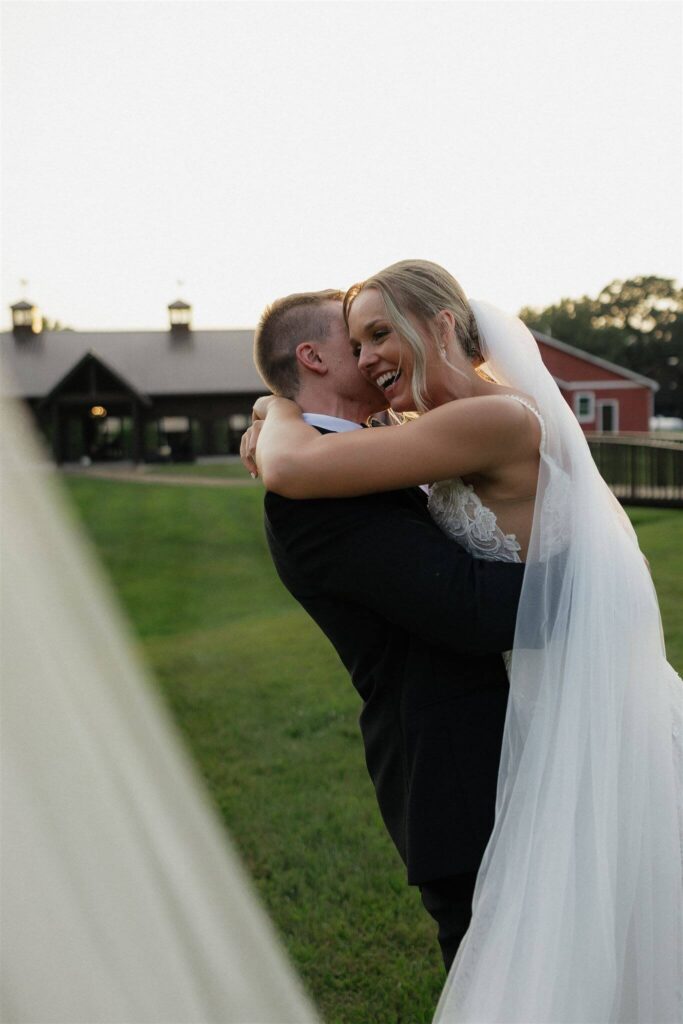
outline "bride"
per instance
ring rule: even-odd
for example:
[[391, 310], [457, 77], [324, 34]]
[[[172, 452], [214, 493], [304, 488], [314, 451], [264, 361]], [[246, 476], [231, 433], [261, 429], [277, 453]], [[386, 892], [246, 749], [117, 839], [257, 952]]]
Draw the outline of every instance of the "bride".
[[656, 595], [630, 523], [597, 472], [581, 429], [543, 364], [533, 337], [522, 323], [485, 304], [468, 301], [457, 282], [443, 268], [425, 261], [401, 261], [349, 290], [343, 308], [361, 371], [381, 389], [395, 411], [421, 413], [397, 428], [322, 435], [304, 423], [295, 402], [270, 396], [257, 402], [256, 417], [263, 417], [255, 457], [266, 488], [291, 498], [342, 497], [431, 482], [429, 508], [439, 527], [478, 557], [527, 563], [513, 650], [509, 658], [510, 695], [499, 775], [495, 826], [478, 875], [472, 921], [451, 970], [435, 1016], [441, 1022], [545, 1024], [672, 1024], [683, 1019], [682, 741], [683, 687], [665, 657]]

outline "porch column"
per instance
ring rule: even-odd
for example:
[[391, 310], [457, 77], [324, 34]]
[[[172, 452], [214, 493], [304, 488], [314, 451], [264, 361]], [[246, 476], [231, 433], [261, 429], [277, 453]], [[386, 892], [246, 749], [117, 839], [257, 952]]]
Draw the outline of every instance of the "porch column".
[[143, 415], [140, 405], [137, 401], [132, 401], [132, 428], [131, 435], [132, 459], [135, 464], [145, 460], [144, 427]]
[[60, 415], [59, 403], [54, 401], [51, 411], [52, 435], [52, 453], [56, 464], [59, 465], [63, 462], [64, 446], [62, 418]]
[[211, 455], [215, 455], [216, 451], [214, 419], [201, 419], [201, 427], [203, 438], [203, 451], [199, 454]]

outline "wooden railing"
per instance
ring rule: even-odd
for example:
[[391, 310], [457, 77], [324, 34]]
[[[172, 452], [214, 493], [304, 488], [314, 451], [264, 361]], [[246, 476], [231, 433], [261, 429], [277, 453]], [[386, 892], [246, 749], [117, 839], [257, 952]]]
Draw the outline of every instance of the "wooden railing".
[[594, 459], [601, 474], [619, 500], [624, 504], [678, 507], [683, 508], [683, 443], [669, 440], [661, 440], [646, 437], [590, 435], [587, 439]]

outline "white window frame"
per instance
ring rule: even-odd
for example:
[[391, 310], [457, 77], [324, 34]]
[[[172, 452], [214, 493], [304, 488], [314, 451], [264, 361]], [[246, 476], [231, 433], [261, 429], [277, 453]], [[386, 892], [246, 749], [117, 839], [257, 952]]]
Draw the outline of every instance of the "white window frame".
[[[602, 399], [597, 402], [597, 414], [596, 427], [599, 432], [608, 433], [619, 433], [619, 401], [616, 399]], [[613, 410], [613, 426], [612, 430], [607, 431], [603, 429], [602, 422], [602, 409], [607, 406], [612, 406]]]
[[190, 429], [190, 419], [186, 416], [164, 416], [159, 419], [159, 428], [163, 434], [174, 433], [187, 433]]
[[249, 426], [251, 421], [250, 416], [246, 413], [237, 412], [232, 414], [228, 417], [228, 429], [234, 433], [243, 433]]
[[[589, 423], [595, 421], [596, 410], [595, 393], [592, 391], [576, 391], [574, 394], [574, 411], [579, 423]], [[580, 408], [581, 400], [585, 398], [589, 400], [589, 413], [580, 414]]]

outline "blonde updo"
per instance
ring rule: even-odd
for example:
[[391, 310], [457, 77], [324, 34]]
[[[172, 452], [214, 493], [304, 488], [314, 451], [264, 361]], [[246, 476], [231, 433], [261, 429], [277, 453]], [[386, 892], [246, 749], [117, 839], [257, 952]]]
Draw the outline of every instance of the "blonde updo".
[[411, 388], [416, 410], [426, 412], [426, 365], [427, 353], [424, 339], [407, 318], [408, 313], [420, 319], [437, 344], [440, 344], [434, 319], [441, 310], [448, 310], [453, 314], [457, 339], [465, 355], [475, 364], [482, 359], [476, 321], [464, 291], [452, 275], [439, 265], [426, 260], [405, 260], [394, 264], [365, 280], [352, 286], [346, 293], [343, 304], [344, 316], [347, 326], [351, 307], [359, 292], [374, 287], [383, 297], [389, 320], [400, 337], [410, 348], [413, 354], [414, 364]]

